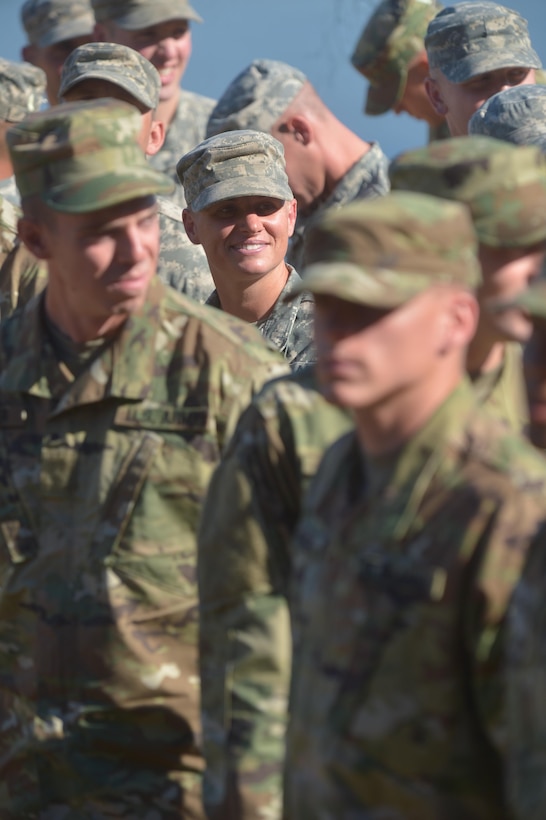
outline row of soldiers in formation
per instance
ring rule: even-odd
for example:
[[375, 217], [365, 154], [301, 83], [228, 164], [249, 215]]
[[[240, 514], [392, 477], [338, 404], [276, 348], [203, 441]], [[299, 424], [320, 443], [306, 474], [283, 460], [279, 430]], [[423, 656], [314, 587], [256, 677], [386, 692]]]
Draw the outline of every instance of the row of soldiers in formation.
[[3, 254], [0, 344], [0, 817], [74, 820], [208, 818], [542, 820], [546, 814], [545, 608], [546, 446], [546, 207], [544, 87], [535, 83], [540, 65], [521, 15], [495, 3], [473, 0], [442, 9], [423, 0], [383, 0], [366, 24], [352, 61], [370, 79], [366, 111], [407, 110], [450, 133], [389, 163], [376, 143], [366, 143], [337, 120], [299, 69], [258, 58], [233, 81], [216, 104], [178, 87], [189, 55], [190, 22], [201, 19], [185, 0], [26, 1], [21, 12], [29, 40], [23, 56], [47, 69], [46, 56], [58, 55], [58, 71], [45, 72], [51, 108], [31, 113], [45, 78], [28, 66], [5, 63], [1, 107], [12, 185], [2, 201]]

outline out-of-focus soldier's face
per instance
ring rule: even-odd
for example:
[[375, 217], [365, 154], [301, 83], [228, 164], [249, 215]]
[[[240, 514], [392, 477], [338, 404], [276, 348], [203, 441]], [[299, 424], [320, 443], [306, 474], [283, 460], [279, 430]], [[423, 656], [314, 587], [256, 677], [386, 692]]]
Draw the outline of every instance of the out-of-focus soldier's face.
[[534, 319], [532, 333], [524, 352], [524, 372], [529, 409], [529, 438], [534, 445], [541, 449], [546, 449], [546, 319]]
[[480, 309], [480, 321], [479, 328], [486, 331], [493, 340], [525, 342], [529, 338], [532, 327], [530, 320], [520, 308], [514, 306], [498, 309], [499, 304], [511, 302], [515, 297], [528, 287], [531, 281], [539, 275], [546, 253], [546, 247], [544, 243], [520, 248], [494, 248], [481, 245], [479, 251], [483, 280], [477, 293]]
[[60, 85], [60, 76], [65, 61], [74, 49], [91, 41], [92, 37], [90, 33], [86, 36], [70, 38], [46, 47], [40, 47], [36, 45], [26, 45], [23, 50], [23, 56], [25, 60], [43, 70], [46, 76], [46, 95], [51, 106], [59, 103], [58, 93]]

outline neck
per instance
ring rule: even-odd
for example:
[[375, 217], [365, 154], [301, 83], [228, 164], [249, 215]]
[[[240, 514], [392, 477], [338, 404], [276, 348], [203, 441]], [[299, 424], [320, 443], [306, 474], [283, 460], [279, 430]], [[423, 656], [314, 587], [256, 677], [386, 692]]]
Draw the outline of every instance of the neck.
[[127, 314], [116, 314], [101, 318], [85, 316], [80, 313], [72, 312], [65, 301], [59, 302], [48, 285], [45, 294], [45, 310], [50, 321], [55, 324], [58, 329], [76, 343], [81, 344], [103, 338], [106, 339], [116, 334], [126, 322]]
[[375, 457], [385, 456], [400, 449], [421, 429], [426, 425], [429, 420], [460, 383], [462, 376], [460, 372], [451, 378], [443, 379], [437, 385], [430, 381], [425, 390], [422, 384], [415, 389], [406, 391], [404, 396], [397, 395], [379, 405], [360, 409], [353, 412], [358, 439], [364, 451]]
[[222, 310], [245, 321], [253, 323], [261, 320], [271, 311], [278, 299], [287, 281], [289, 273], [285, 262], [258, 280], [248, 283], [240, 282], [213, 276]]
[[471, 376], [476, 377], [490, 372], [500, 367], [504, 358], [505, 348], [505, 342], [488, 333], [485, 328], [478, 327], [477, 331], [469, 346], [467, 356], [467, 371]]
[[164, 123], [166, 133], [170, 124], [175, 115], [180, 98], [180, 89], [178, 89], [176, 94], [167, 100], [159, 102], [156, 110], [155, 119]]
[[327, 198], [343, 178], [350, 170], [371, 148], [371, 144], [362, 139], [334, 117], [334, 121], [329, 124], [323, 148], [325, 160], [326, 178], [325, 190], [323, 192], [323, 198]]

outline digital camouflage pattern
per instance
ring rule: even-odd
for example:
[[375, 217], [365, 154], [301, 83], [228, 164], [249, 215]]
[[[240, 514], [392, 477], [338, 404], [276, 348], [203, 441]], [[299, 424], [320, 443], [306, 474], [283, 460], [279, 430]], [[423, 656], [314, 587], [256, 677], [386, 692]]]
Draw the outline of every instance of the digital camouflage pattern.
[[103, 22], [111, 20], [121, 27], [131, 30], [153, 26], [168, 20], [176, 19], [189, 20], [196, 22], [203, 22], [201, 18], [187, 0], [90, 0], [97, 22]]
[[179, 102], [174, 117], [168, 125], [163, 146], [154, 156], [148, 158], [149, 165], [168, 176], [176, 183], [169, 197], [181, 208], [186, 206], [183, 190], [176, 173], [176, 165], [181, 156], [188, 152], [205, 138], [207, 122], [215, 103], [213, 99], [191, 92], [181, 88]]
[[155, 110], [159, 102], [161, 80], [157, 70], [150, 61], [133, 49], [121, 44], [102, 42], [94, 42], [77, 47], [72, 51], [63, 64], [60, 81], [59, 95], [60, 99], [70, 90], [83, 81], [91, 79], [105, 80], [121, 88], [147, 109]]
[[440, 70], [448, 80], [454, 83], [464, 83], [476, 75], [507, 67], [520, 67], [532, 69], [541, 69], [541, 61], [531, 44], [527, 21], [514, 10], [495, 3], [471, 0], [444, 8], [429, 24], [425, 38], [425, 44], [430, 68]]
[[3, 411], [0, 427], [0, 590], [0, 812], [3, 818], [128, 817], [141, 820], [203, 817], [200, 790], [202, 763], [198, 712], [196, 530], [200, 507], [210, 475], [232, 433], [241, 408], [267, 379], [286, 371], [281, 358], [249, 325], [185, 299], [154, 279], [142, 312], [132, 315], [114, 339], [98, 348], [76, 378], [56, 355], [52, 338], [44, 322], [40, 296], [0, 325], [0, 394]]
[[93, 34], [95, 21], [89, 0], [26, 0], [21, 7], [21, 21], [29, 42], [40, 47], [46, 47], [70, 39]]
[[13, 123], [21, 120], [29, 113], [38, 110], [44, 98], [46, 80], [44, 72], [40, 69], [28, 63], [16, 63], [0, 58], [0, 82], [2, 89], [2, 93], [0, 97], [0, 119]]
[[3, 264], [6, 258], [16, 244], [18, 231], [18, 221], [20, 214], [20, 209], [12, 204], [11, 202], [2, 196], [0, 199], [0, 266]]
[[24, 244], [17, 240], [0, 267], [0, 320], [4, 320], [16, 310], [24, 305], [45, 288], [48, 276], [46, 265], [29, 251]]
[[219, 201], [237, 197], [255, 195], [280, 199], [285, 201], [293, 199], [286, 172], [283, 145], [269, 133], [252, 130], [241, 130], [217, 135], [206, 139], [182, 157], [177, 164], [176, 171], [183, 188], [188, 208], [194, 212], [198, 212]]
[[192, 243], [187, 236], [181, 216], [181, 210], [170, 200], [163, 197], [158, 197], [158, 208], [160, 235], [160, 247], [157, 270], [158, 276], [167, 284], [179, 292], [201, 303], [205, 303], [214, 288], [214, 284], [203, 247]]
[[425, 195], [406, 192], [393, 192], [374, 201], [359, 201], [327, 213], [320, 222], [310, 226], [306, 242], [306, 263], [302, 283], [293, 289], [294, 293], [307, 290], [314, 294], [328, 294], [353, 303], [384, 308], [392, 308], [400, 305], [437, 283], [454, 283], [473, 289], [480, 280], [481, 271], [476, 255], [476, 240], [469, 214], [464, 206]]
[[137, 140], [141, 125], [141, 115], [135, 107], [127, 103], [107, 98], [98, 100], [57, 105], [48, 110], [31, 114], [22, 122], [9, 129], [7, 135], [9, 151], [18, 187], [22, 198], [35, 195], [54, 210], [70, 213], [90, 212], [134, 198], [170, 192], [172, 187], [168, 178], [150, 168]]
[[472, 116], [469, 122], [468, 131], [469, 135], [481, 135], [491, 137], [520, 145], [538, 145], [542, 151], [546, 151], [546, 86], [542, 84], [513, 86], [490, 97]]
[[300, 513], [303, 496], [326, 447], [352, 427], [349, 416], [324, 400], [317, 387], [313, 368], [308, 367], [268, 383], [243, 413], [227, 451], [213, 475], [202, 515], [198, 543], [198, 576], [200, 603], [200, 653], [204, 755], [206, 760], [203, 789], [206, 812], [212, 820], [273, 820], [280, 817], [281, 779], [289, 679], [291, 640], [287, 601], [291, 566], [290, 542]]
[[401, 99], [406, 88], [408, 68], [411, 61], [424, 50], [424, 38], [428, 24], [442, 7], [436, 0], [381, 0], [367, 22], [354, 49], [351, 59], [352, 65], [370, 82], [364, 111], [368, 115], [381, 115], [394, 107]]
[[257, 59], [251, 63], [232, 80], [217, 102], [210, 116], [207, 127], [207, 138], [227, 131], [242, 130], [252, 130], [268, 132], [308, 81], [306, 76], [298, 69], [284, 62], [266, 59]]
[[506, 425], [513, 433], [524, 433], [529, 421], [529, 416], [523, 372], [522, 355], [522, 347], [519, 343], [514, 342], [505, 344], [503, 361], [499, 368], [491, 372], [470, 374], [474, 392], [482, 408], [486, 408], [489, 414]]
[[333, 820], [365, 817], [370, 820], [507, 820], [511, 817], [506, 790], [507, 731], [505, 680], [506, 614], [529, 550], [545, 517], [546, 466], [542, 457], [523, 438], [512, 436], [479, 409], [468, 383], [463, 383], [395, 456], [379, 462], [364, 461], [355, 434], [349, 434], [328, 451], [311, 483], [292, 547], [293, 672], [285, 772], [285, 820]]
[[[290, 297], [295, 288], [302, 284], [302, 280], [294, 269], [290, 266], [288, 278], [275, 304], [266, 317], [254, 323], [264, 338], [270, 341], [283, 355], [293, 370], [313, 364], [316, 360], [313, 330], [314, 301], [311, 295], [304, 290], [292, 299]], [[221, 302], [215, 289], [206, 303], [211, 306], [221, 310]]]
[[298, 213], [294, 234], [290, 239], [287, 257], [287, 261], [295, 267], [302, 269], [304, 262], [304, 247], [306, 230], [310, 224], [321, 217], [325, 212], [345, 205], [356, 200], [371, 199], [384, 195], [389, 191], [390, 185], [388, 178], [388, 166], [389, 162], [378, 143], [372, 143], [370, 149], [349, 170], [337, 184], [327, 199], [321, 202], [310, 215], [305, 215]]
[[546, 159], [537, 146], [517, 146], [488, 137], [478, 136], [456, 137], [403, 153], [391, 162], [389, 173], [392, 188], [396, 190], [416, 191], [462, 202], [469, 206], [477, 235], [480, 243], [493, 247], [525, 247], [546, 240]]

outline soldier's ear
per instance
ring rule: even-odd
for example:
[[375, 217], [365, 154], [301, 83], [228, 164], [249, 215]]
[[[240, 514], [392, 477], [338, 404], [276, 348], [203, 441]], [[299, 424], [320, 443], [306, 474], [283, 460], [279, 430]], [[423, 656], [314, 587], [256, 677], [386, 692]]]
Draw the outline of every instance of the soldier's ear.
[[153, 120], [151, 127], [146, 150], [146, 154], [149, 156], [155, 155], [163, 145], [165, 138], [165, 126], [163, 122], [159, 120]]
[[19, 220], [18, 225], [18, 234], [20, 239], [31, 252], [39, 259], [46, 260], [50, 258], [49, 250], [47, 244], [44, 240], [42, 229], [39, 222], [23, 215]]
[[425, 89], [432, 105], [437, 114], [444, 116], [448, 113], [448, 108], [444, 101], [438, 82], [430, 76], [425, 77]]
[[184, 207], [182, 214], [182, 218], [187, 235], [191, 242], [196, 245], [201, 244], [198, 233], [197, 227], [192, 212], [188, 209]]

